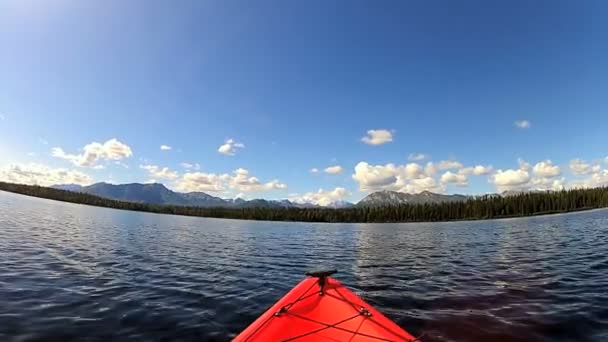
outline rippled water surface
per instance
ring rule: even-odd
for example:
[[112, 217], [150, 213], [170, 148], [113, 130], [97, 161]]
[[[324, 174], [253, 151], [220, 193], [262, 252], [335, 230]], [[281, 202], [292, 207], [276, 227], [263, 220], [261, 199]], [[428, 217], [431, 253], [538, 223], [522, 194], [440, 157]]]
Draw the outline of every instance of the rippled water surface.
[[371, 304], [415, 335], [424, 334], [423, 341], [533, 341], [608, 340], [608, 210], [530, 218], [472, 222], [415, 224], [327, 224], [258, 222], [182, 217], [113, 210], [45, 200], [0, 192], [0, 340], [179, 340], [218, 341], [229, 340], [301, 279], [307, 269], [320, 265], [335, 266], [341, 272], [336, 276]]

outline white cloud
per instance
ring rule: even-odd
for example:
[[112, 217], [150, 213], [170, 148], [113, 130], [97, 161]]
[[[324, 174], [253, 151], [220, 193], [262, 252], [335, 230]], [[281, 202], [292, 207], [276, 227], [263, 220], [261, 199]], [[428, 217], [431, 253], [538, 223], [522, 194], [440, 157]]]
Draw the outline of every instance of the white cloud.
[[559, 166], [553, 164], [551, 160], [546, 160], [544, 161], [538, 162], [533, 168], [533, 170], [534, 174], [540, 177], [547, 178], [555, 177], [560, 175], [561, 171]]
[[342, 166], [338, 165], [333, 165], [335, 166], [330, 166], [324, 169], [324, 172], [330, 174], [338, 174], [342, 173], [343, 169]]
[[493, 168], [490, 164], [489, 166], [478, 165], [473, 168], [473, 174], [479, 176], [484, 175], [488, 175], [493, 172]]
[[421, 178], [413, 179], [401, 185], [402, 182], [398, 182], [399, 187], [398, 187], [397, 191], [409, 193], [419, 193], [423, 191], [429, 191], [439, 193], [441, 193], [445, 191], [444, 187], [440, 183], [439, 185], [433, 177], [424, 176]]
[[468, 180], [465, 174], [455, 173], [448, 171], [442, 175], [440, 179], [441, 183], [446, 184], [450, 183], [458, 186], [462, 186], [464, 187], [468, 186]]
[[437, 169], [442, 170], [455, 169], [459, 169], [463, 167], [463, 166], [460, 162], [452, 160], [442, 160], [444, 161], [440, 161], [437, 165]]
[[376, 191], [391, 187], [397, 182], [399, 173], [398, 169], [394, 164], [380, 165], [373, 166], [365, 162], [359, 162], [355, 167], [355, 172], [352, 177], [359, 185], [360, 191]]
[[608, 170], [604, 169], [606, 170], [596, 172], [592, 174], [586, 179], [574, 182], [569, 186], [572, 188], [592, 188], [597, 187], [608, 186]]
[[420, 153], [415, 153], [417, 154], [411, 154], [408, 156], [408, 160], [413, 161], [420, 161], [426, 159], [428, 156], [424, 154]]
[[526, 171], [530, 171], [532, 167], [531, 167], [530, 163], [529, 163], [524, 160], [520, 158], [518, 159], [519, 169]]
[[514, 124], [515, 126], [521, 129], [527, 129], [531, 127], [531, 125], [530, 121], [526, 120], [517, 120], [519, 121], [515, 121]]
[[308, 171], [311, 173], [315, 174], [319, 172], [319, 169], [317, 168], [312, 168]]
[[437, 183], [435, 179], [427, 175], [420, 164], [410, 163], [406, 165], [396, 165], [392, 164], [380, 165], [371, 165], [366, 162], [359, 162], [355, 167], [355, 172], [352, 176], [353, 180], [358, 183], [360, 191], [368, 192], [384, 190], [389, 190], [414, 193], [417, 193], [425, 190], [437, 192], [444, 192], [443, 186]]
[[497, 187], [498, 191], [513, 190], [519, 190], [523, 191], [536, 190], [560, 190], [564, 188], [566, 184], [565, 178], [556, 179], [561, 173], [559, 166], [555, 165], [549, 160], [540, 161], [532, 167], [531, 164], [522, 159], [518, 159], [519, 169], [510, 169], [505, 171], [499, 170], [491, 179]]
[[545, 191], [546, 190], [559, 191], [564, 189], [566, 185], [566, 181], [564, 177], [557, 179], [542, 177], [538, 178], [533, 178], [530, 183], [530, 188], [532, 189]]
[[257, 192], [287, 189], [287, 185], [275, 179], [264, 183], [260, 181], [257, 177], [251, 176], [248, 170], [240, 168], [231, 173], [218, 174], [198, 172], [186, 173], [176, 182], [176, 188], [181, 191], [225, 192], [231, 190], [241, 192]]
[[433, 176], [436, 174], [437, 170], [437, 166], [432, 162], [428, 162], [425, 167], [425, 174], [428, 176]]
[[92, 183], [92, 180], [90, 176], [79, 171], [71, 170], [60, 168], [51, 168], [45, 165], [31, 163], [33, 164], [21, 165], [10, 165], [1, 169], [0, 170], [0, 180], [7, 182], [33, 185], [48, 186], [59, 184], [71, 184], [88, 185]]
[[529, 172], [521, 169], [513, 170], [515, 169], [508, 169], [506, 170], [499, 170], [492, 176], [491, 180], [497, 187], [499, 191], [514, 189], [525, 187], [530, 180]]
[[562, 174], [561, 168], [550, 160], [539, 161], [532, 167], [530, 163], [518, 158], [519, 169], [498, 170], [489, 180], [496, 185], [498, 191], [513, 190], [520, 190], [524, 191], [535, 190], [551, 190], [555, 191], [567, 188], [583, 188], [603, 186], [608, 185], [608, 170], [602, 170], [600, 165], [594, 165], [578, 158], [570, 161], [569, 166], [573, 173], [580, 176], [586, 175], [588, 178], [569, 181], [563, 177], [558, 177]]
[[225, 155], [233, 156], [236, 154], [236, 150], [244, 148], [245, 146], [244, 144], [237, 142], [233, 139], [232, 138], [227, 140], [226, 141], [226, 142], [218, 148], [218, 152]]
[[48, 141], [46, 139], [42, 138], [38, 138], [39, 142], [44, 145], [48, 145]]
[[392, 132], [388, 130], [382, 129], [376, 130], [367, 130], [367, 135], [360, 139], [363, 142], [370, 145], [379, 145], [387, 143], [393, 140]]
[[403, 170], [404, 170], [405, 174], [408, 179], [420, 178], [424, 178], [424, 172], [423, 167], [416, 163], [409, 163], [407, 164], [406, 164]]
[[477, 165], [473, 167], [467, 167], [463, 168], [458, 171], [459, 174], [468, 175], [472, 174], [477, 176], [488, 175], [492, 173], [493, 169], [494, 168], [490, 165], [486, 166], [481, 165]]
[[198, 172], [191, 173], [185, 173], [177, 182], [176, 187], [179, 191], [192, 192], [220, 192], [224, 191], [225, 182], [230, 176], [226, 174], [218, 175], [218, 174]]
[[176, 179], [180, 176], [177, 172], [169, 170], [167, 167], [162, 168], [158, 166], [154, 165], [140, 165], [140, 168], [146, 170], [150, 175], [156, 179], [163, 179], [174, 180]]
[[[130, 147], [114, 138], [102, 144], [97, 142], [93, 142], [84, 146], [82, 154], [69, 154], [63, 151], [63, 149], [56, 147], [52, 149], [52, 156], [70, 161], [75, 165], [83, 167], [95, 167], [98, 160], [120, 160], [132, 156], [132, 151]], [[101, 165], [97, 165], [98, 168]]]
[[326, 191], [320, 188], [317, 192], [308, 192], [301, 196], [293, 196], [289, 198], [292, 201], [298, 203], [308, 203], [316, 205], [325, 206], [332, 204], [334, 202], [342, 200], [350, 194], [345, 188], [341, 187], [336, 187], [335, 189]]
[[286, 189], [287, 185], [275, 179], [265, 183], [260, 182], [258, 178], [249, 175], [249, 171], [243, 168], [239, 168], [233, 172], [234, 176], [230, 179], [230, 186], [232, 189], [236, 189], [242, 192], [252, 192], [265, 191]]
[[28, 152], [27, 155], [29, 157], [35, 157], [37, 154], [34, 152]]
[[160, 146], [160, 150], [165, 151], [171, 150], [172, 148], [171, 146], [165, 145], [164, 144]]
[[580, 159], [574, 159], [570, 161], [569, 166], [572, 172], [577, 175], [586, 175], [590, 174], [597, 173], [602, 169], [599, 165], [592, 165]]
[[180, 166], [185, 169], [190, 169], [199, 170], [200, 168], [200, 164], [196, 163], [193, 163], [184, 162], [180, 163]]

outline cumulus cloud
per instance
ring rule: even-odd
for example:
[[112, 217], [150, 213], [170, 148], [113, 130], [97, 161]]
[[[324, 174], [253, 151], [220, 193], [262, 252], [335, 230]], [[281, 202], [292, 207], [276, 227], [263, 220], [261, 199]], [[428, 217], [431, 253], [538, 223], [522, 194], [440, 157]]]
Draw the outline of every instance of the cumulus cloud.
[[397, 191], [409, 193], [419, 193], [423, 191], [429, 191], [439, 193], [441, 193], [445, 191], [444, 187], [435, 180], [434, 178], [426, 176], [421, 177], [423, 178], [412, 179], [407, 181], [403, 180], [397, 183]]
[[369, 164], [366, 162], [359, 162], [355, 167], [355, 172], [352, 177], [359, 185], [360, 191], [372, 191], [383, 190], [384, 188], [388, 188], [394, 185], [398, 179], [398, 167], [393, 164], [379, 165], [374, 166]]
[[308, 203], [316, 205], [325, 206], [329, 205], [337, 201], [342, 200], [350, 194], [345, 188], [341, 187], [336, 187], [335, 189], [326, 191], [320, 188], [317, 192], [309, 192], [301, 196], [293, 196], [289, 198], [292, 201], [298, 203]]
[[563, 177], [558, 179], [542, 177], [536, 177], [531, 180], [530, 184], [530, 188], [536, 190], [540, 190], [547, 191], [545, 190], [558, 191], [563, 190], [566, 186], [566, 181]]
[[218, 175], [218, 174], [198, 172], [194, 172], [192, 173], [185, 173], [177, 182], [176, 187], [179, 191], [190, 192], [223, 192], [226, 181], [231, 177], [227, 174]]
[[515, 121], [514, 124], [515, 126], [521, 129], [527, 129], [531, 127], [531, 125], [530, 121], [526, 120], [517, 120], [519, 121]]
[[522, 170], [526, 171], [530, 171], [532, 167], [531, 168], [531, 164], [524, 160], [520, 158], [518, 160], [519, 168]]
[[440, 161], [437, 165], [437, 169], [442, 170], [455, 169], [459, 169], [463, 167], [462, 163], [452, 160], [442, 160], [444, 161]]
[[490, 165], [488, 166], [478, 165], [473, 168], [473, 174], [479, 176], [484, 175], [488, 175], [492, 173], [493, 169], [494, 168]]
[[413, 161], [421, 161], [427, 158], [428, 156], [424, 154], [420, 153], [415, 153], [417, 154], [411, 154], [408, 156], [408, 160]]
[[330, 166], [324, 169], [324, 172], [330, 174], [338, 174], [342, 173], [343, 169], [342, 166], [338, 165], [333, 165], [335, 166]]
[[426, 165], [424, 170], [426, 175], [429, 176], [434, 176], [437, 172], [437, 166], [432, 162], [428, 162]]
[[403, 169], [406, 177], [409, 179], [413, 179], [424, 178], [424, 172], [423, 167], [416, 163], [407, 163]]
[[241, 149], [245, 147], [245, 145], [239, 142], [236, 142], [233, 138], [226, 140], [226, 142], [218, 148], [218, 152], [222, 154], [230, 156], [234, 156], [236, 153], [236, 149]]
[[174, 180], [176, 179], [180, 176], [177, 172], [169, 170], [167, 167], [162, 168], [158, 166], [154, 165], [140, 165], [140, 168], [146, 170], [150, 175], [156, 179], [163, 179]]
[[59, 184], [71, 184], [88, 185], [92, 183], [92, 178], [88, 175], [79, 171], [65, 169], [63, 168], [52, 168], [45, 165], [32, 163], [33, 164], [21, 165], [10, 165], [1, 169], [0, 170], [0, 180], [7, 182], [33, 185], [48, 186]]
[[100, 160], [110, 160], [114, 161], [129, 157], [133, 155], [131, 148], [127, 145], [114, 138], [102, 144], [97, 142], [93, 142], [84, 146], [81, 154], [68, 154], [63, 149], [56, 147], [52, 149], [52, 156], [70, 161], [72, 164], [83, 167], [95, 167], [97, 162]]
[[602, 171], [598, 170], [598, 171], [592, 174], [586, 179], [580, 180], [574, 182], [569, 186], [572, 188], [592, 188], [597, 187], [608, 186], [608, 170], [604, 170]]
[[472, 174], [477, 176], [488, 175], [492, 173], [494, 167], [490, 166], [477, 165], [473, 167], [467, 167], [463, 168], [458, 171], [459, 174], [468, 175]]
[[391, 190], [404, 192], [417, 193], [425, 190], [439, 192], [444, 190], [441, 184], [438, 184], [436, 180], [426, 174], [424, 169], [418, 164], [414, 163], [410, 163], [406, 165], [396, 165], [391, 163], [384, 165], [371, 165], [366, 162], [359, 162], [355, 167], [355, 171], [352, 176], [353, 180], [357, 182], [361, 191], [369, 192], [383, 190]]
[[568, 188], [583, 188], [603, 186], [608, 185], [608, 170], [601, 170], [600, 165], [593, 165], [580, 159], [575, 159], [569, 162], [569, 167], [575, 175], [588, 177], [572, 181], [568, 181], [565, 177], [560, 177], [562, 173], [561, 168], [550, 160], [538, 161], [533, 167], [530, 163], [518, 158], [519, 169], [498, 170], [494, 175], [490, 177], [490, 181], [495, 184], [498, 191], [513, 190], [520, 190], [524, 191], [535, 190], [549, 190], [556, 191]]
[[448, 171], [442, 175], [440, 179], [441, 183], [448, 184], [450, 183], [459, 186], [464, 186], [462, 187], [468, 186], [468, 180], [465, 174], [455, 173]]
[[171, 150], [172, 148], [171, 146], [165, 145], [164, 144], [160, 146], [160, 150], [165, 151]]
[[267, 182], [261, 182], [257, 177], [251, 176], [248, 170], [241, 168], [234, 170], [232, 174], [218, 174], [198, 172], [185, 173], [176, 183], [176, 188], [181, 191], [225, 192], [231, 190], [241, 192], [259, 192], [275, 190], [282, 190], [287, 188], [287, 185], [275, 179]]
[[[356, 164], [352, 178], [358, 185], [359, 191], [368, 192], [387, 190], [414, 193], [418, 193], [422, 191], [444, 192], [447, 185], [468, 186], [468, 175], [487, 176], [488, 181], [496, 187], [497, 191], [502, 192], [508, 190], [532, 191], [537, 190], [549, 190], [556, 191], [573, 187], [587, 187], [608, 186], [608, 169], [602, 170], [600, 163], [604, 160], [599, 160], [592, 163], [579, 159], [575, 159], [570, 162], [569, 166], [574, 174], [587, 177], [581, 177], [577, 180], [569, 180], [562, 176], [562, 167], [555, 164], [550, 160], [541, 160], [531, 164], [523, 159], [519, 158], [515, 167], [495, 170], [492, 165], [477, 165], [465, 167], [458, 161], [446, 160], [435, 163], [430, 161], [423, 165], [414, 162], [400, 165], [391, 163], [380, 165], [372, 165], [363, 161]], [[446, 170], [439, 174], [437, 170]]]
[[249, 171], [243, 168], [239, 168], [233, 172], [234, 176], [230, 180], [230, 186], [232, 189], [236, 189], [242, 192], [252, 192], [265, 191], [286, 189], [287, 185], [275, 179], [265, 183], [260, 182], [260, 180], [256, 177], [250, 176]]
[[319, 169], [317, 168], [312, 168], [308, 171], [311, 173], [315, 174], [319, 172]]
[[533, 170], [534, 174], [541, 177], [545, 178], [549, 178], [558, 176], [561, 174], [561, 170], [559, 166], [553, 164], [551, 160], [546, 160], [544, 161], [538, 162], [538, 163], [534, 165]]
[[492, 177], [492, 181], [497, 187], [501, 191], [514, 189], [518, 189], [526, 186], [530, 179], [530, 175], [528, 171], [521, 169], [508, 169], [506, 170], [498, 170]]
[[572, 172], [577, 175], [587, 175], [600, 172], [601, 168], [599, 165], [592, 165], [583, 160], [579, 159], [574, 159], [570, 161], [569, 166]]
[[393, 140], [392, 132], [388, 130], [384, 129], [380, 129], [376, 130], [367, 130], [367, 135], [360, 139], [363, 142], [370, 145], [379, 145], [387, 143]]

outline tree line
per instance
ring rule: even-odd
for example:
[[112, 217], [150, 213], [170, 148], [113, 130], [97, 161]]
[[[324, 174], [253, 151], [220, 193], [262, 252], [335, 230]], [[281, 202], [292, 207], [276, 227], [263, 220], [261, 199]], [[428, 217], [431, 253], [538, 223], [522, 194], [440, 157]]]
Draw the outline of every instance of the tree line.
[[509, 196], [488, 195], [472, 198], [465, 201], [430, 204], [404, 204], [396, 206], [372, 207], [356, 207], [339, 209], [325, 208], [266, 208], [262, 207], [250, 208], [201, 207], [151, 204], [112, 200], [89, 194], [38, 186], [0, 182], [0, 190], [31, 196], [74, 203], [119, 209], [179, 215], [236, 219], [282, 221], [332, 222], [412, 222], [470, 220], [528, 216], [608, 207], [608, 186], [588, 189], [576, 189], [548, 192], [532, 192]]

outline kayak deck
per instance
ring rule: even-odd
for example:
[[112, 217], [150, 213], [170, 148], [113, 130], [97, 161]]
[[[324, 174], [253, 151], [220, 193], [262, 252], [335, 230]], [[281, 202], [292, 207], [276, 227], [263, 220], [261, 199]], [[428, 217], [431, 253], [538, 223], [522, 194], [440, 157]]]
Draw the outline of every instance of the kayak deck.
[[351, 342], [374, 341], [418, 341], [414, 337], [372, 307], [338, 281], [327, 276], [306, 278], [302, 281], [262, 315], [233, 340], [237, 342], [254, 341], [347, 341]]

